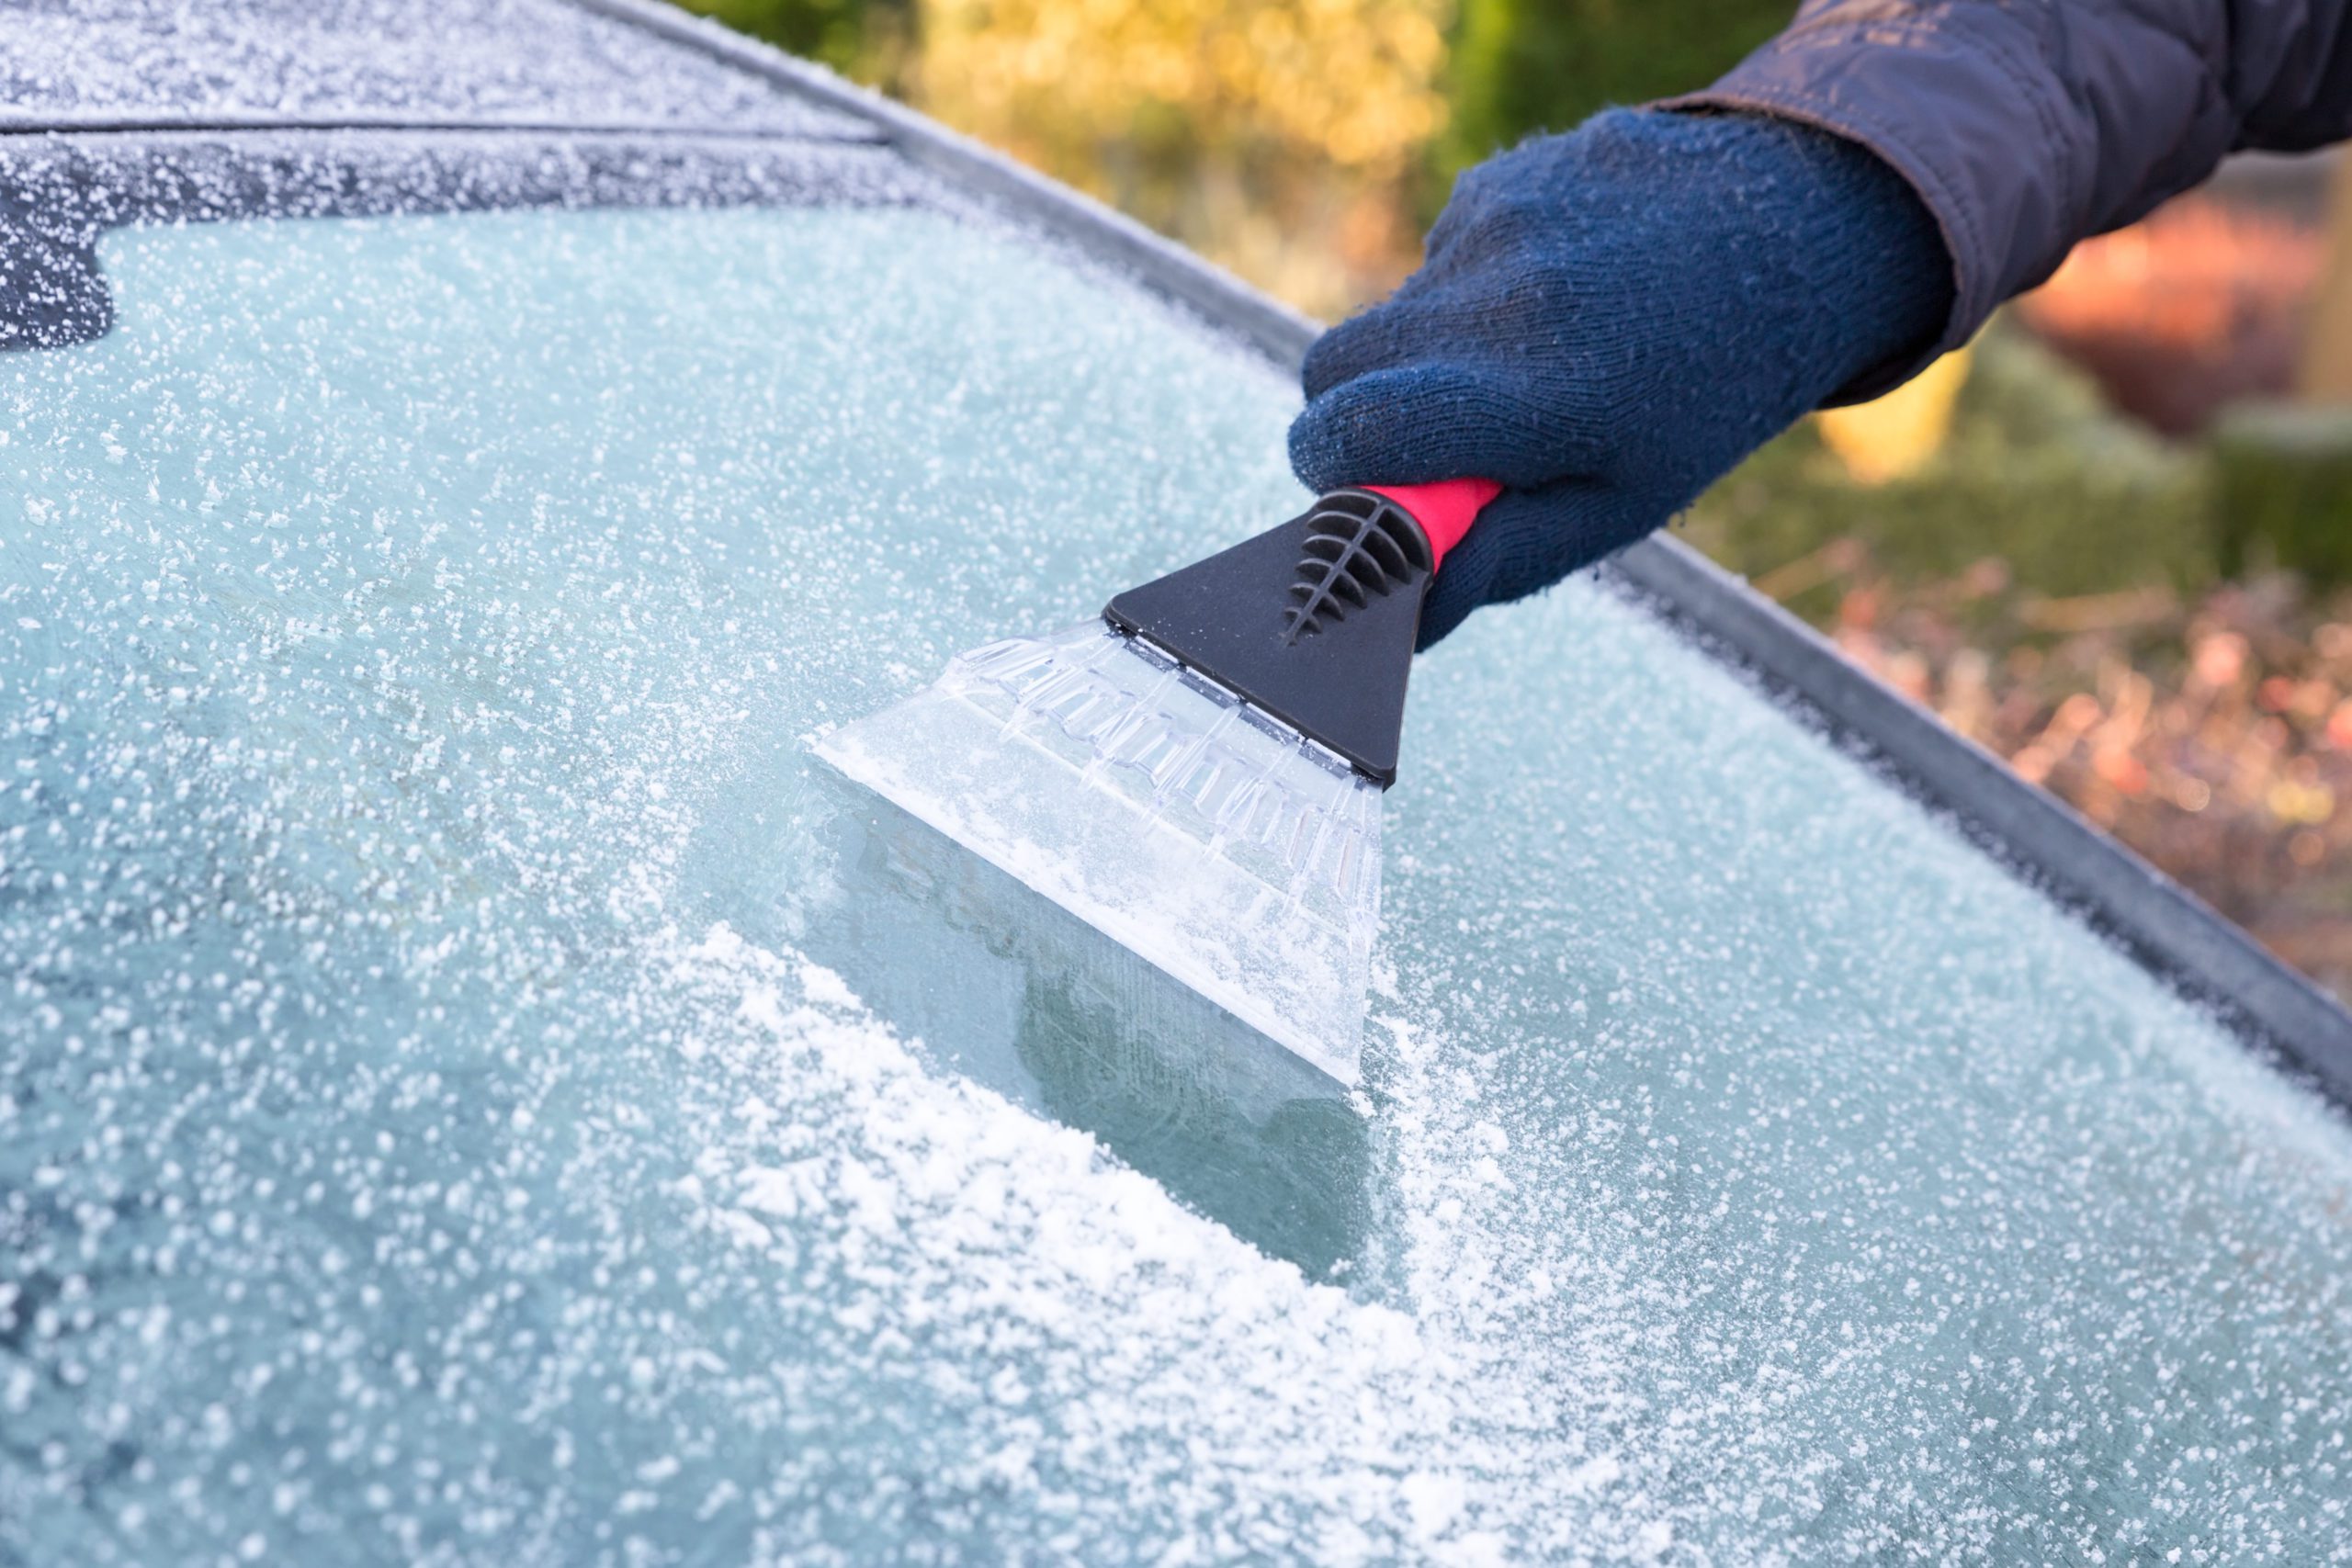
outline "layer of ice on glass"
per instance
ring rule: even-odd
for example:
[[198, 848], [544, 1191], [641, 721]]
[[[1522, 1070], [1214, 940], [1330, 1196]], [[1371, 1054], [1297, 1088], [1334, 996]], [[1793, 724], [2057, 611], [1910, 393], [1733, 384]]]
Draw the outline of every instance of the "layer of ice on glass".
[[1342, 1082], [1356, 1083], [1379, 900], [1380, 791], [1340, 761], [1178, 663], [1096, 620], [1049, 637], [1009, 638], [956, 657], [936, 682], [903, 703], [829, 735], [818, 748], [826, 760], [1110, 935]]

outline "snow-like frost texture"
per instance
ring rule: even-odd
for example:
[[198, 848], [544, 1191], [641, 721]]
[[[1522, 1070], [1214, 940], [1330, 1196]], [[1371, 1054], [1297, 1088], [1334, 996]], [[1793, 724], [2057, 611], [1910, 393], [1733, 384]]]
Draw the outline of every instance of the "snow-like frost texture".
[[545, 212], [132, 228], [100, 243], [117, 316], [104, 338], [0, 360], [0, 1557], [37, 1562], [1205, 1561], [2219, 1561], [2344, 1559], [2352, 1397], [2352, 1142], [2340, 1122], [2041, 898], [1635, 609], [1585, 583], [1473, 621], [1417, 668], [1400, 782], [1385, 801], [1384, 928], [1361, 1089], [1349, 1096], [1093, 933], [832, 777], [809, 739], [904, 698], [966, 648], [1091, 615], [1106, 596], [1295, 512], [1281, 442], [1295, 389], [1150, 299], [980, 225], [910, 209]]
[[47, 128], [130, 121], [289, 121], [570, 125], [640, 128], [692, 127], [814, 135], [868, 135], [865, 122], [794, 97], [752, 73], [581, 6], [547, 0], [14, 0], [0, 17], [0, 124]]

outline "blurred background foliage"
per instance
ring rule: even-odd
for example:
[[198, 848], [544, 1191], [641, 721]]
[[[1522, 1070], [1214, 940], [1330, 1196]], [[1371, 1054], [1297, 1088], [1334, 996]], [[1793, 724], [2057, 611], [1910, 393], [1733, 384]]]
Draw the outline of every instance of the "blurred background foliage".
[[1448, 79], [1453, 116], [1438, 152], [1447, 175], [1537, 130], [1564, 128], [1609, 105], [1644, 102], [1694, 89], [1712, 81], [1786, 25], [1794, 5], [1788, 0], [1463, 0], [1454, 26]]
[[1404, 197], [1446, 122], [1444, 0], [1329, 0], [1302, 5], [1257, 0], [921, 0], [921, 51], [907, 85], [911, 97], [943, 119], [1101, 197], [1310, 309], [1338, 310], [1388, 285], [1409, 260], [1415, 236]]
[[896, 91], [914, 40], [914, 0], [687, 0], [687, 7], [863, 83]]
[[1413, 264], [1419, 236], [1458, 169], [1532, 133], [1571, 125], [1605, 104], [1644, 101], [1709, 81], [1780, 28], [1790, 0], [684, 0], [689, 7], [888, 92], [1111, 203], [1314, 313], [1333, 316], [1387, 290]]
[[[1807, 421], [1723, 481], [1681, 523], [1685, 537], [1826, 632], [1847, 652], [2123, 838], [2310, 973], [2352, 997], [2352, 205], [2324, 160], [2245, 160], [2132, 229], [2084, 243], [2049, 283], [2006, 311], [1973, 346], [1879, 402]], [[718, 18], [891, 94], [1112, 204], [1310, 312], [1332, 318], [1381, 296], [1416, 263], [1420, 234], [1461, 168], [1532, 133], [1571, 126], [1604, 104], [1641, 102], [1703, 85], [1785, 24], [1794, 0], [686, 0]]]

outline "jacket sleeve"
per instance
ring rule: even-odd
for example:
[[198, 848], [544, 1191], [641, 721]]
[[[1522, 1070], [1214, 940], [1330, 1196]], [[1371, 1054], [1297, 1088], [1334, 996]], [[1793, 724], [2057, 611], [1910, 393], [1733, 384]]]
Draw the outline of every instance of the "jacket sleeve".
[[[2224, 153], [2240, 148], [2305, 149], [2352, 134], [2352, 0], [1806, 0], [1792, 25], [1712, 87], [1661, 107], [1741, 109], [1781, 115], [1858, 141], [1889, 162], [1912, 184], [1939, 224], [1954, 262], [1955, 305], [1936, 353], [1965, 342], [2000, 302], [2046, 278], [2077, 240], [2125, 224], [2209, 175]], [[1885, 389], [1918, 367], [1917, 360], [1857, 383], [1849, 396]]]

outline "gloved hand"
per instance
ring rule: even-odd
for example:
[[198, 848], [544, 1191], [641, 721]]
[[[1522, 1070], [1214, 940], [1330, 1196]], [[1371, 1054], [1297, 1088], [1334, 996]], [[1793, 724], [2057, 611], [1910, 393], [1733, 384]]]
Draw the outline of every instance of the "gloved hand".
[[1311, 489], [1486, 477], [1507, 487], [1444, 560], [1423, 612], [1421, 647], [1441, 638], [1475, 607], [1531, 593], [1660, 526], [1757, 446], [1863, 375], [1928, 349], [1945, 322], [1953, 289], [1951, 260], [1931, 217], [1902, 178], [1870, 151], [1830, 134], [1759, 116], [1607, 111], [1572, 132], [1537, 139], [1464, 174], [1428, 240], [1425, 264], [1388, 299], [1327, 333], [1308, 353], [1303, 376], [1309, 401], [1289, 434], [1294, 468]]

